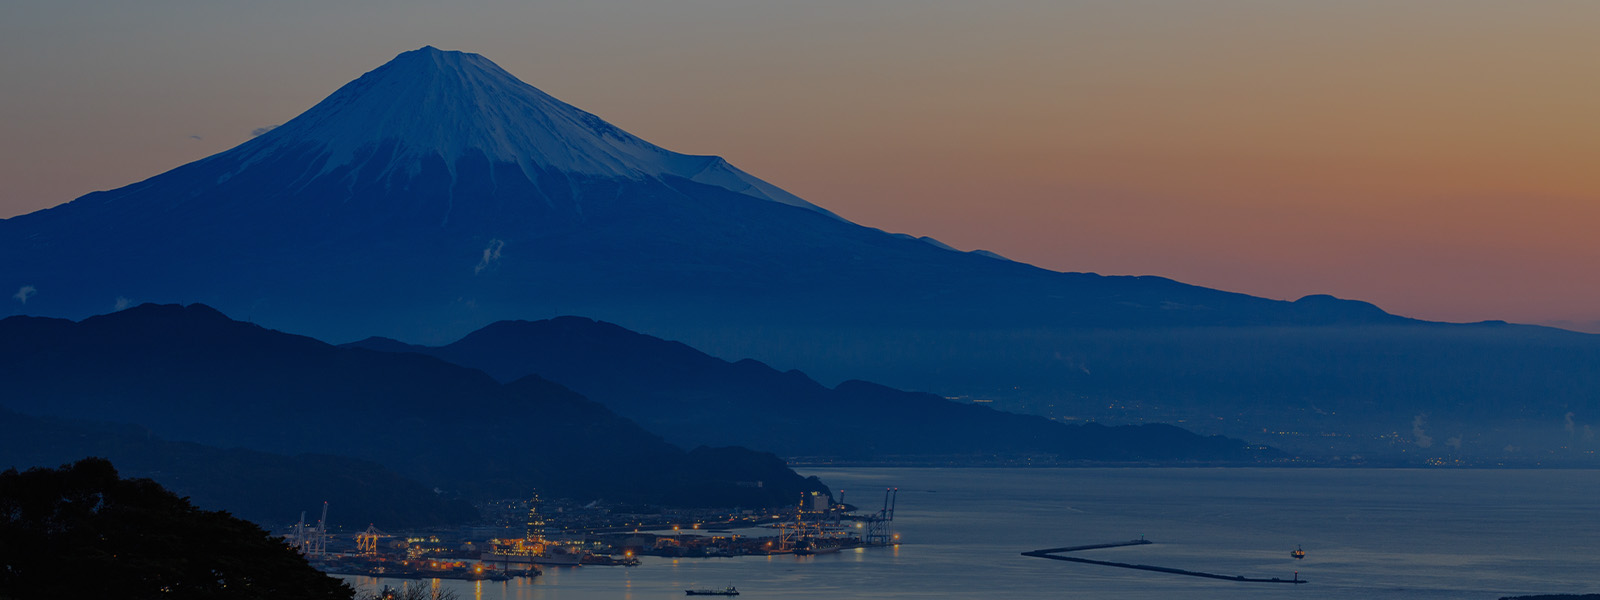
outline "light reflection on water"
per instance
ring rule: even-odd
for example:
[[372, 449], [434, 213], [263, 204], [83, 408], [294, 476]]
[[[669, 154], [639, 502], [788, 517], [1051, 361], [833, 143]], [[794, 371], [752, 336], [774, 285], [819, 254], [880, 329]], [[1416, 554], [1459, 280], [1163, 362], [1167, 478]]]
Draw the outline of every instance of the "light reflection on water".
[[[737, 586], [746, 598], [980, 598], [1003, 592], [1007, 598], [1282, 598], [1484, 598], [1541, 592], [1600, 592], [1600, 537], [1593, 533], [1600, 501], [1600, 470], [1141, 469], [807, 469], [866, 509], [875, 507], [871, 490], [900, 487], [897, 524], [905, 545], [807, 557], [783, 555], [700, 559], [643, 558], [641, 567], [547, 568], [541, 578], [503, 582], [441, 581], [437, 585], [473, 600], [682, 599], [684, 589]], [[1020, 552], [1041, 548], [1128, 540], [1142, 535], [1159, 542], [1155, 545], [1088, 551], [1083, 557], [1235, 575], [1290, 578], [1296, 570], [1308, 585], [1245, 584], [1021, 557]], [[401, 581], [348, 577], [353, 584], [374, 591]], [[1302, 544], [1308, 557], [1298, 562], [1287, 553]]]

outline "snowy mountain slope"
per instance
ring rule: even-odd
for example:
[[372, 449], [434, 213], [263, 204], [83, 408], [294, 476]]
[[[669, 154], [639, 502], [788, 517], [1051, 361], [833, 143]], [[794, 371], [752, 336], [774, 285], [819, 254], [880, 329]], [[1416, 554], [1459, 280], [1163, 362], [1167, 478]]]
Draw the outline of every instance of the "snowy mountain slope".
[[312, 165], [323, 176], [341, 167], [382, 178], [397, 174], [416, 175], [419, 161], [438, 156], [454, 177], [454, 166], [467, 155], [518, 166], [530, 181], [551, 170], [573, 176], [633, 180], [671, 176], [722, 187], [738, 193], [827, 214], [831, 213], [733, 167], [720, 157], [682, 155], [658, 147], [524, 83], [479, 54], [439, 50], [430, 46], [403, 54], [345, 86], [295, 119], [215, 158], [236, 163], [228, 177], [281, 153], [303, 152], [311, 145]]

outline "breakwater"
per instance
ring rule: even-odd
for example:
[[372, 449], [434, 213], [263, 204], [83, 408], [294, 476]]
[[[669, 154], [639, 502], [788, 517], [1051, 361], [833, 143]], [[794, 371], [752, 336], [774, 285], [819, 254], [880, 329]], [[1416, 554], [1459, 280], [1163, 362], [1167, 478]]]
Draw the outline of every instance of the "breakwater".
[[1236, 582], [1259, 583], [1279, 583], [1302, 584], [1308, 581], [1300, 579], [1296, 573], [1293, 579], [1269, 578], [1255, 578], [1238, 575], [1225, 575], [1159, 566], [1103, 561], [1076, 557], [1060, 556], [1060, 554], [1088, 550], [1150, 544], [1153, 541], [1142, 539], [1129, 541], [1064, 547], [1036, 550], [1020, 553], [1024, 556], [1062, 561], [1130, 569], [1206, 578]]

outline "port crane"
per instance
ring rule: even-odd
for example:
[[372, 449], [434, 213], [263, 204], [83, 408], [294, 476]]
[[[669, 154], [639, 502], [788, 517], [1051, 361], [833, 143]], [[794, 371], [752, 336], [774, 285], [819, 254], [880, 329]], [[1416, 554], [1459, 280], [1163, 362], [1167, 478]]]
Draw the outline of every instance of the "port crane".
[[327, 521], [328, 502], [324, 501], [322, 513], [315, 527], [311, 527], [306, 524], [306, 513], [302, 511], [299, 519], [288, 538], [289, 544], [302, 554], [308, 557], [318, 557], [326, 554], [326, 544], [328, 536]]
[[309, 555], [310, 549], [310, 542], [309, 530], [306, 526], [305, 521], [305, 511], [302, 511], [298, 522], [293, 528], [289, 537], [289, 541], [291, 546], [302, 555]]
[[326, 555], [326, 544], [329, 536], [328, 532], [327, 515], [329, 503], [324, 500], [321, 518], [319, 519], [316, 537], [314, 541], [314, 547], [312, 555], [320, 557]]
[[[778, 548], [780, 552], [806, 551], [822, 546], [835, 548], [855, 545], [847, 528], [840, 521], [842, 510], [842, 504], [820, 509], [816, 508], [819, 504], [807, 501], [819, 496], [814, 492], [812, 496], [802, 495], [793, 522], [780, 525], [782, 532], [779, 537]], [[807, 521], [807, 507], [809, 503], [812, 508], [811, 513], [816, 513], [815, 520]]]
[[[853, 527], [844, 525], [845, 513], [851, 509], [843, 502], [845, 491], [840, 490], [839, 502], [822, 505], [816, 492], [802, 495], [792, 521], [778, 524], [773, 527], [782, 530], [774, 550], [780, 552], [794, 552], [798, 554], [819, 554], [857, 546], [890, 546], [899, 544], [899, 535], [892, 529], [897, 504], [898, 488], [886, 488], [882, 508], [874, 514], [849, 517], [858, 523]], [[864, 527], [864, 537], [856, 537], [855, 529]]]
[[898, 488], [886, 488], [883, 506], [876, 515], [865, 517], [867, 532], [865, 539], [866, 545], [890, 545], [897, 544], [899, 536], [893, 530], [893, 521], [897, 502]]
[[378, 551], [378, 544], [380, 539], [395, 537], [376, 528], [374, 524], [369, 524], [368, 528], [356, 536], [357, 547], [360, 554], [368, 556], [376, 555]]

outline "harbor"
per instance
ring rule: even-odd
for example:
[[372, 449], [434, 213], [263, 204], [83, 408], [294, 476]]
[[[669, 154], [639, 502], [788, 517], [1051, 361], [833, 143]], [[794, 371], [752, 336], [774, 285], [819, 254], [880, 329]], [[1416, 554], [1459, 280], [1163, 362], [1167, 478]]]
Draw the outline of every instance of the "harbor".
[[[893, 525], [899, 490], [886, 487], [880, 509], [867, 514], [833, 496], [816, 492], [802, 496], [792, 509], [755, 514], [750, 511], [697, 511], [675, 514], [657, 514], [655, 523], [634, 512], [615, 511], [609, 521], [595, 518], [597, 503], [586, 504], [587, 511], [556, 501], [549, 507], [535, 495], [526, 501], [499, 501], [500, 512], [489, 511], [493, 521], [465, 528], [389, 533], [372, 524], [358, 533], [337, 533], [327, 527], [330, 506], [324, 502], [319, 518], [308, 522], [305, 514], [282, 535], [285, 543], [301, 552], [313, 565], [327, 573], [390, 580], [430, 579], [495, 582], [542, 577], [549, 569], [640, 566], [643, 556], [675, 559], [789, 555], [804, 557], [838, 553], [845, 550], [897, 546], [900, 538]], [[672, 516], [691, 517], [685, 522], [666, 521]]]
[[[766, 600], [954, 598], [988, 598], [1003, 590], [1007, 600], [1057, 600], [1061, 598], [1117, 598], [1121, 600], [1276, 600], [1291, 592], [1298, 600], [1484, 600], [1546, 592], [1597, 592], [1592, 559], [1600, 549], [1593, 538], [1570, 535], [1572, 523], [1590, 520], [1600, 489], [1596, 471], [1405, 471], [1370, 469], [984, 469], [842, 468], [803, 471], [850, 491], [846, 500], [877, 512], [885, 483], [900, 487], [899, 547], [849, 549], [811, 556], [785, 554], [698, 558], [643, 555], [635, 568], [545, 567], [541, 576], [500, 582], [441, 580], [436, 585], [463, 600], [671, 600], [686, 598], [685, 591], [736, 586], [742, 597]], [[1269, 575], [1291, 580], [1296, 569], [1308, 585], [1248, 583], [1022, 557], [1022, 551], [1130, 540], [1142, 533], [1158, 543], [1069, 553], [1091, 559], [1164, 566], [1229, 575]], [[434, 587], [435, 582], [349, 576], [344, 579], [363, 591], [404, 584]], [[1538, 503], [1549, 517], [1506, 512], [1505, 507]], [[1448, 531], [1449, 524], [1469, 518], [1482, 527], [1471, 531]], [[1565, 540], [1567, 552], [1538, 554], [1555, 539]], [[1472, 497], [1472, 490], [1498, 489], [1494, 502]], [[1309, 556], [1299, 561], [1288, 553], [1302, 543]], [[739, 531], [770, 535], [768, 527], [751, 527]]]

